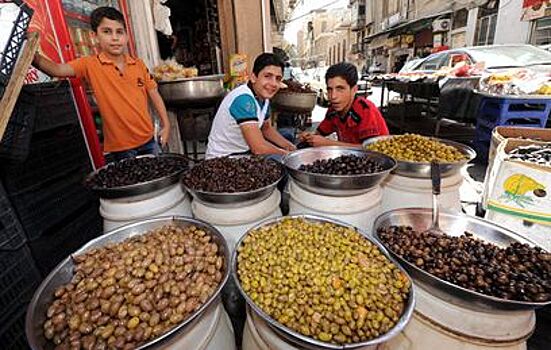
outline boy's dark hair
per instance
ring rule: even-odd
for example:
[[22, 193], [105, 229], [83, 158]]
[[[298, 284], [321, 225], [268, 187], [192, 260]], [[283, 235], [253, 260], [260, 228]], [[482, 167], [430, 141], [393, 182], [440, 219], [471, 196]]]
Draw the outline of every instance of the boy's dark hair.
[[280, 67], [283, 73], [284, 69], [284, 63], [279, 57], [272, 53], [262, 53], [255, 59], [253, 67], [253, 72], [257, 77], [260, 72], [260, 71], [266, 67], [271, 65]]
[[358, 75], [357, 68], [353, 64], [346, 62], [342, 62], [333, 65], [329, 67], [326, 73], [325, 78], [326, 83], [332, 78], [339, 77], [343, 79], [347, 82], [350, 87], [354, 87], [357, 83], [358, 79]]
[[97, 29], [102, 20], [105, 18], [116, 21], [122, 24], [126, 30], [126, 25], [123, 14], [115, 8], [111, 7], [98, 7], [91, 13], [90, 17], [90, 21], [91, 27], [94, 32], [97, 32]]

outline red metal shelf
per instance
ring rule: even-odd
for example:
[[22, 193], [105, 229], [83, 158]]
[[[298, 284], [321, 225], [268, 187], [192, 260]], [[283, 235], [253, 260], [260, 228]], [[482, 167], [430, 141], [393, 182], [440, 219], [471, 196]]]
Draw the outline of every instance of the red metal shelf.
[[63, 12], [66, 17], [78, 20], [83, 22], [90, 23], [90, 19], [89, 16], [87, 16], [77, 13], [63, 9]]

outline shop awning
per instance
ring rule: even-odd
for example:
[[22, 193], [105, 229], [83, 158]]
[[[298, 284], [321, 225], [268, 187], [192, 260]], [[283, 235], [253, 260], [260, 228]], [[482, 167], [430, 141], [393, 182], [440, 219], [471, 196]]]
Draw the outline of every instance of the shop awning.
[[390, 36], [398, 35], [413, 32], [417, 32], [429, 27], [432, 25], [433, 20], [439, 17], [451, 14], [453, 11], [446, 11], [435, 14], [412, 20], [408, 22], [400, 24], [396, 26], [374, 34], [365, 38], [364, 39], [364, 43], [371, 43], [377, 38], [383, 35], [386, 35], [385, 39]]

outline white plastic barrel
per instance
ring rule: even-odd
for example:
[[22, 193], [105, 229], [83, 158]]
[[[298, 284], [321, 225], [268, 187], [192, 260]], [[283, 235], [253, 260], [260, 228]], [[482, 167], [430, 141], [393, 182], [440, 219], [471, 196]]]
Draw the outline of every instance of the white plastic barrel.
[[200, 319], [196, 320], [190, 327], [183, 332], [176, 333], [160, 346], [153, 348], [162, 350], [177, 349], [212, 350], [226, 349], [231, 350], [236, 350], [234, 332], [229, 317], [225, 311], [219, 298], [204, 312]]
[[229, 206], [213, 206], [201, 201], [194, 199], [191, 206], [193, 216], [214, 226], [220, 231], [226, 240], [230, 249], [230, 253], [232, 253], [238, 241], [246, 232], [246, 231], [264, 220], [277, 217], [282, 215], [280, 207], [281, 195], [278, 190], [274, 190], [270, 196], [259, 202], [252, 204], [247, 204], [240, 206], [233, 204]]
[[[243, 333], [242, 346], [242, 350], [298, 350], [303, 348], [294, 346], [294, 345], [288, 342], [273, 331], [267, 323], [252, 311], [248, 308], [247, 313], [247, 317]], [[357, 350], [365, 350], [378, 349], [377, 345], [373, 346], [369, 346], [360, 348]]]
[[175, 184], [164, 191], [160, 191], [154, 196], [144, 199], [141, 197], [128, 197], [113, 199], [100, 199], [100, 213], [103, 218], [104, 232], [106, 232], [133, 222], [156, 217], [176, 215], [174, 216], [191, 216], [191, 208], [190, 197], [182, 188], [180, 184]]
[[306, 190], [291, 180], [289, 182], [289, 192], [290, 196], [289, 203], [289, 215], [306, 214], [311, 214], [324, 216], [339, 220], [364, 230], [369, 233], [372, 229], [374, 220], [381, 214], [381, 207], [382, 197], [381, 188], [377, 187], [366, 193], [358, 195], [342, 197], [334, 197], [317, 194]]
[[[396, 209], [417, 207], [420, 208], [432, 208], [432, 183], [430, 179], [424, 179], [412, 178], [399, 175], [391, 174], [382, 184], [383, 193], [382, 206], [384, 212]], [[461, 212], [460, 192], [459, 190], [464, 178], [461, 173], [441, 179], [441, 193], [438, 200], [441, 208], [451, 212]]]
[[414, 313], [409, 323], [401, 333], [383, 345], [384, 350], [416, 350], [435, 349], [458, 350], [488, 350], [493, 349], [522, 350], [526, 349], [526, 340], [531, 334], [535, 326], [535, 311], [489, 311], [480, 309], [476, 311], [451, 304], [430, 294], [420, 287], [416, 287], [416, 305]]

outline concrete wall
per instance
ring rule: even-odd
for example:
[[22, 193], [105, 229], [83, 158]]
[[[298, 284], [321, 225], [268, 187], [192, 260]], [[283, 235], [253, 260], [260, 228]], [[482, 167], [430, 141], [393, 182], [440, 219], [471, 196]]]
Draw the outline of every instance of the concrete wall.
[[522, 43], [528, 43], [530, 33], [531, 23], [527, 21], [521, 21], [522, 7], [523, 0], [511, 0], [505, 2], [501, 1], [497, 19], [495, 39], [494, 43], [497, 44]]

